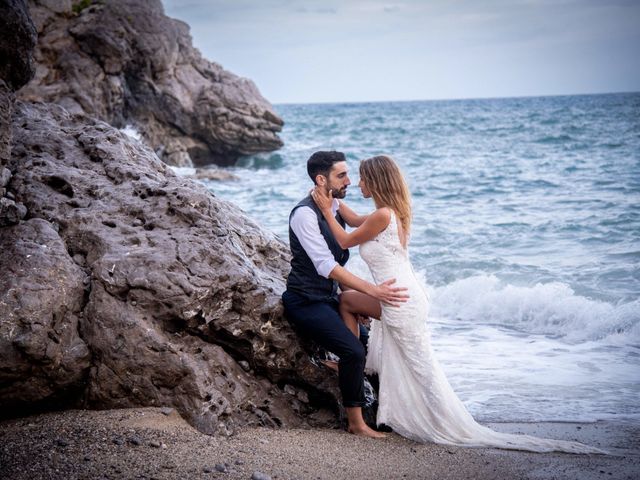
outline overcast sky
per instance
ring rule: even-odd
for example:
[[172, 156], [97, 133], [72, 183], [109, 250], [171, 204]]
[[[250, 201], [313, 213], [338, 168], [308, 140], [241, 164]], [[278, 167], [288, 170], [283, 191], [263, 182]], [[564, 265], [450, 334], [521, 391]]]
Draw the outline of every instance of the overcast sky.
[[341, 102], [494, 97], [640, 91], [640, 0], [391, 0], [387, 1], [210, 0], [163, 0], [167, 15], [188, 22], [195, 44], [205, 56], [238, 75], [252, 79], [265, 97], [273, 103]]

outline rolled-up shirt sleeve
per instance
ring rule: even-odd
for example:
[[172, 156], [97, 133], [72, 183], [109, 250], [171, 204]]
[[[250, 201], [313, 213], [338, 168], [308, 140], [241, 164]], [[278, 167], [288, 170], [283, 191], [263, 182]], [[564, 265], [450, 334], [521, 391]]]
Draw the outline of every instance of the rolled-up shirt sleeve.
[[[320, 231], [316, 214], [310, 207], [304, 206], [297, 208], [291, 218], [290, 225], [297, 238], [312, 262], [318, 274], [323, 277], [329, 278], [329, 275], [338, 263], [334, 258], [325, 240]], [[334, 200], [333, 210], [337, 210], [338, 203]]]

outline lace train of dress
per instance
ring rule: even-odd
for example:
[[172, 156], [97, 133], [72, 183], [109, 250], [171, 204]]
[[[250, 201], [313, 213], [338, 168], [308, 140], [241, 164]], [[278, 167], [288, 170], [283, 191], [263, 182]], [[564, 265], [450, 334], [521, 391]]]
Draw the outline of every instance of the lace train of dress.
[[408, 288], [409, 300], [400, 307], [382, 306], [381, 321], [372, 321], [366, 369], [378, 373], [380, 382], [377, 424], [387, 424], [398, 434], [416, 441], [475, 447], [491, 447], [542, 452], [558, 451], [574, 453], [607, 453], [602, 450], [576, 442], [541, 438], [528, 435], [500, 433], [479, 424], [475, 421], [451, 387], [432, 350], [427, 320], [429, 301], [425, 292], [415, 277], [406, 250], [400, 243], [394, 214], [392, 212], [390, 225], [374, 239], [360, 245], [360, 255], [368, 265], [376, 284], [391, 278], [396, 278], [396, 285]]

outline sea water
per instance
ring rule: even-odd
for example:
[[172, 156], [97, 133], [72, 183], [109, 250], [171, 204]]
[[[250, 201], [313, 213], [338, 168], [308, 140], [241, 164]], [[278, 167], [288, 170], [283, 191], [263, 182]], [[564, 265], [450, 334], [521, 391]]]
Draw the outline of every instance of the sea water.
[[[405, 173], [413, 198], [413, 221], [409, 251], [415, 269], [433, 301], [428, 321], [432, 327], [434, 348], [454, 389], [477, 419], [484, 421], [589, 421], [614, 418], [638, 423], [640, 415], [640, 93], [625, 94], [411, 102], [275, 105], [276, 110], [286, 123], [281, 135], [286, 145], [279, 151], [242, 159], [232, 171], [240, 180], [206, 183], [217, 196], [232, 201], [287, 243], [289, 210], [311, 189], [305, 162], [314, 151], [334, 149], [346, 152], [352, 184], [345, 200], [356, 212], [370, 212], [374, 204], [362, 198], [358, 186], [358, 160], [382, 153], [392, 155]], [[354, 273], [371, 278], [354, 248], [349, 267]]]

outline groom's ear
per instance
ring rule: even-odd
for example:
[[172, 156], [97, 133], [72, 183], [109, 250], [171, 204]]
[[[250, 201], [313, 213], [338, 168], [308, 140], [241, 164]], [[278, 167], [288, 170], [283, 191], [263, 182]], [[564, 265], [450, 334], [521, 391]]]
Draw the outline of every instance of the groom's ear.
[[327, 181], [326, 177], [320, 174], [319, 174], [315, 177], [316, 183], [317, 185], [321, 186], [325, 186]]

